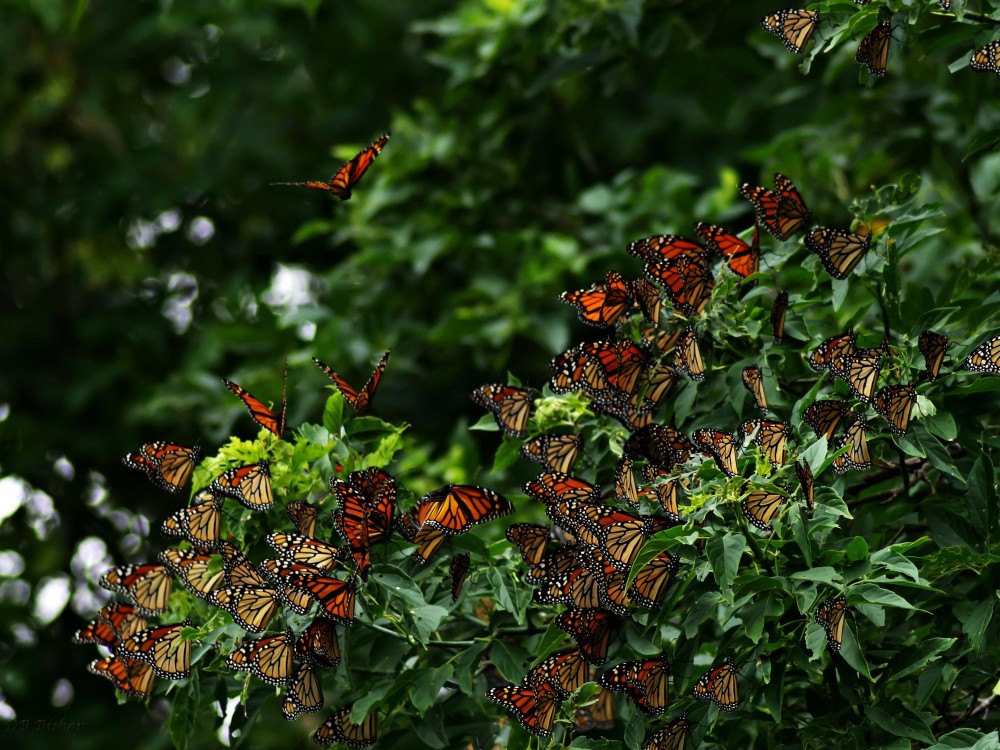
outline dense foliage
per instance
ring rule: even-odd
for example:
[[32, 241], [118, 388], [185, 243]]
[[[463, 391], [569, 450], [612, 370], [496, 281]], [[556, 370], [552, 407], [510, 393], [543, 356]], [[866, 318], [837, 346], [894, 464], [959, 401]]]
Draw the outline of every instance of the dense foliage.
[[[1000, 16], [994, 2], [820, 1], [821, 24], [801, 57], [759, 27], [774, 3], [581, 2], [264, 3], [39, 3], [22, 0], [0, 10], [4, 63], [2, 261], [8, 365], [0, 375], [2, 469], [0, 715], [29, 723], [8, 736], [29, 747], [46, 741], [33, 720], [85, 722], [72, 741], [95, 747], [126, 730], [149, 745], [212, 746], [229, 697], [244, 698], [225, 727], [262, 746], [306, 737], [326, 713], [285, 723], [274, 690], [253, 678], [237, 680], [220, 666], [242, 633], [224, 614], [177, 589], [167, 623], [191, 613], [197, 638], [195, 676], [142, 704], [116, 705], [110, 686], [85, 672], [94, 653], [69, 641], [104, 599], [96, 581], [111, 564], [151, 561], [168, 543], [155, 528], [181, 505], [120, 465], [120, 456], [153, 438], [224, 447], [194, 474], [200, 489], [224, 468], [269, 455], [279, 504], [267, 514], [226, 503], [226, 527], [257, 561], [267, 532], [289, 528], [282, 502], [322, 498], [336, 467], [384, 466], [399, 479], [401, 510], [443, 483], [487, 485], [514, 502], [515, 514], [454, 537], [427, 567], [409, 560], [407, 543], [378, 547], [355, 624], [342, 642], [346, 662], [323, 679], [329, 711], [357, 698], [358, 714], [379, 709], [384, 747], [420, 739], [428, 747], [526, 742], [511, 714], [486, 699], [486, 688], [519, 679], [566, 638], [550, 624], [559, 608], [534, 604], [519, 555], [501, 534], [509, 522], [545, 522], [544, 507], [520, 491], [538, 468], [517, 457], [519, 441], [472, 433], [472, 389], [513, 375], [537, 393], [530, 432], [579, 430], [586, 442], [576, 473], [609, 488], [629, 431], [588, 408], [588, 397], [544, 393], [551, 357], [602, 332], [578, 324], [556, 294], [601, 281], [610, 268], [637, 279], [644, 265], [624, 252], [629, 241], [660, 232], [691, 236], [695, 220], [747, 231], [752, 208], [736, 191], [742, 181], [769, 187], [775, 170], [793, 178], [819, 226], [871, 231], [874, 246], [847, 281], [834, 281], [798, 241], [763, 240], [762, 273], [753, 287], [715, 265], [716, 289], [695, 327], [708, 369], [703, 383], [681, 379], [654, 421], [731, 432], [755, 413], [739, 377], [746, 365], [761, 366], [771, 417], [790, 424], [789, 458], [775, 470], [750, 445], [729, 480], [708, 460], [686, 464], [685, 525], [658, 534], [644, 553], [678, 553], [681, 566], [662, 607], [621, 621], [608, 664], [667, 652], [671, 662], [671, 712], [650, 721], [617, 695], [615, 727], [596, 733], [632, 748], [687, 707], [695, 746], [972, 746], [995, 741], [996, 378], [958, 368], [975, 346], [997, 334], [998, 77], [968, 69], [969, 56], [992, 39]], [[811, 401], [848, 390], [807, 366], [809, 352], [850, 325], [864, 348], [890, 342], [879, 384], [915, 382], [918, 395], [910, 430], [895, 438], [869, 409], [874, 467], [836, 477], [827, 467], [836, 452], [802, 422]], [[275, 399], [285, 358], [289, 358], [289, 442], [230, 440], [248, 431], [245, 413], [219, 382], [225, 376]], [[308, 360], [314, 355], [359, 380], [388, 345], [394, 349], [372, 418], [347, 419]], [[322, 178], [388, 128], [393, 138], [348, 203], [266, 183]], [[742, 708], [730, 716], [689, 697], [696, 679], [728, 654], [737, 663]], [[747, 526], [739, 508], [745, 478], [789, 496], [770, 536]], [[887, 77], [877, 83], [853, 60], [861, 37], [890, 15], [893, 27]], [[830, 654], [815, 607], [842, 592], [849, 604], [842, 651]], [[929, 328], [952, 338], [940, 381], [923, 380], [917, 337]], [[793, 458], [808, 461], [818, 481], [814, 514], [797, 501]], [[446, 560], [463, 550], [472, 556], [472, 574], [452, 606]], [[774, 343], [768, 320], [775, 291], [791, 293], [785, 341]]]

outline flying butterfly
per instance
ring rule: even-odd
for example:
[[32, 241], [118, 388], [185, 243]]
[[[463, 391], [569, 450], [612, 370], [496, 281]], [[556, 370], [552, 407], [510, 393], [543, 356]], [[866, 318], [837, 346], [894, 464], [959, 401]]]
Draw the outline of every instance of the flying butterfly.
[[791, 433], [788, 423], [766, 420], [755, 419], [742, 422], [739, 428], [740, 437], [745, 441], [753, 435], [753, 442], [774, 466], [779, 466], [784, 463], [785, 451], [785, 444]]
[[839, 280], [846, 279], [870, 249], [871, 236], [853, 233], [845, 230], [833, 228], [815, 227], [805, 236], [805, 245], [809, 251], [819, 256], [824, 267], [831, 276]]
[[787, 177], [780, 173], [775, 173], [774, 179], [775, 192], [744, 182], [739, 188], [739, 193], [753, 204], [757, 223], [761, 225], [778, 240], [785, 241], [805, 225], [811, 216], [811, 212], [806, 205], [794, 184]]
[[789, 302], [789, 293], [783, 289], [776, 297], [771, 309], [770, 320], [774, 338], [776, 343], [781, 343], [784, 336], [784, 330], [785, 318]]
[[831, 337], [820, 344], [809, 356], [809, 366], [816, 371], [821, 372], [828, 369], [832, 360], [842, 355], [854, 353], [856, 349], [856, 335], [852, 328], [848, 328], [844, 333]]
[[930, 330], [926, 330], [920, 334], [918, 341], [918, 348], [925, 361], [925, 367], [928, 378], [933, 381], [939, 377], [940, 370], [943, 359], [950, 345], [950, 341], [948, 337]]
[[284, 633], [253, 640], [246, 640], [226, 658], [226, 666], [233, 671], [248, 671], [266, 683], [276, 686], [284, 685], [292, 672], [293, 662], [293, 640], [291, 631], [287, 629]]
[[287, 389], [287, 359], [284, 370], [284, 382], [282, 394], [282, 404], [280, 417], [276, 416], [270, 409], [248, 391], [232, 381], [224, 380], [225, 385], [241, 400], [247, 408], [252, 419], [271, 433], [280, 438], [285, 430], [287, 405], [286, 397]]
[[107, 570], [99, 581], [100, 585], [105, 589], [127, 595], [142, 615], [154, 615], [164, 613], [168, 607], [172, 588], [172, 578], [166, 566], [159, 564], [131, 564]]
[[363, 495], [346, 482], [335, 477], [330, 482], [331, 491], [338, 500], [339, 510], [332, 514], [336, 526], [340, 534], [348, 543], [352, 556], [363, 581], [367, 580], [368, 574], [371, 564], [369, 534], [369, 519], [372, 508], [367, 502]]
[[815, 620], [826, 632], [829, 647], [834, 651], [839, 653], [842, 646], [843, 632], [847, 605], [845, 596], [830, 598], [820, 603], [815, 613]]
[[696, 231], [705, 239], [707, 248], [718, 253], [724, 257], [729, 268], [736, 274], [744, 279], [758, 272], [760, 260], [759, 228], [755, 223], [752, 238], [749, 244], [720, 227], [700, 222], [695, 225]]
[[991, 72], [1000, 76], [1000, 40], [995, 40], [973, 53], [970, 59], [970, 68], [975, 71]]
[[796, 54], [801, 53], [816, 29], [820, 15], [818, 11], [786, 9], [764, 17], [761, 22], [762, 28], [780, 38], [788, 50]]
[[306, 662], [301, 664], [295, 672], [286, 680], [286, 689], [282, 707], [282, 714], [286, 720], [293, 720], [303, 713], [313, 713], [321, 710], [324, 700], [321, 683], [313, 664]]
[[168, 536], [185, 538], [194, 545], [203, 548], [213, 548], [220, 539], [221, 504], [216, 496], [209, 491], [203, 490], [196, 494], [194, 503], [190, 506], [177, 511], [166, 519], [161, 526], [162, 533]]
[[361, 415], [369, 409], [392, 350], [387, 349], [370, 377], [360, 391], [354, 389], [348, 382], [329, 367], [316, 358], [312, 360], [334, 383], [338, 390], [354, 409], [357, 415]]
[[524, 729], [531, 734], [543, 737], [551, 736], [557, 707], [559, 702], [557, 692], [551, 684], [543, 682], [534, 687], [507, 685], [490, 689], [486, 696], [493, 702], [513, 713]]
[[182, 638], [182, 631], [192, 625], [189, 618], [179, 623], [163, 625], [139, 631], [118, 644], [115, 655], [122, 660], [132, 659], [140, 661], [151, 666], [156, 675], [164, 679], [177, 680], [188, 677], [190, 669], [191, 641]]
[[256, 464], [246, 465], [228, 470], [215, 479], [209, 488], [211, 492], [232, 497], [239, 501], [242, 505], [250, 510], [259, 511], [270, 510], [273, 506], [273, 494], [271, 489], [269, 464], [266, 459], [262, 459]]
[[859, 46], [855, 58], [856, 62], [867, 66], [872, 77], [878, 79], [885, 77], [891, 37], [891, 23], [887, 18], [864, 37]]
[[803, 420], [815, 433], [819, 437], [825, 437], [828, 441], [832, 439], [834, 433], [845, 415], [849, 414], [851, 410], [849, 406], [845, 401], [837, 400], [817, 400], [804, 410], [802, 416]]
[[285, 182], [271, 183], [272, 185], [297, 186], [319, 189], [327, 191], [342, 200], [348, 200], [352, 194], [352, 190], [383, 149], [390, 137], [390, 133], [386, 132], [345, 164], [332, 176], [328, 182], [310, 181], [302, 182]]
[[313, 736], [313, 742], [322, 745], [329, 745], [335, 743], [342, 743], [352, 748], [362, 748], [375, 744], [377, 737], [378, 713], [373, 711], [366, 716], [359, 725], [351, 721], [353, 703], [343, 707], [330, 716], [316, 731]]
[[867, 435], [867, 421], [864, 415], [859, 415], [837, 443], [835, 448], [839, 450], [847, 446], [848, 451], [835, 457], [833, 467], [836, 474], [843, 474], [850, 470], [863, 471], [868, 470], [871, 466]]
[[492, 413], [498, 426], [508, 435], [518, 438], [525, 437], [533, 398], [530, 390], [501, 384], [489, 384], [478, 388], [469, 395], [476, 404]]
[[971, 371], [990, 374], [1000, 375], [1000, 335], [984, 342], [971, 352], [962, 365], [963, 368]]
[[143, 471], [154, 484], [169, 492], [177, 492], [187, 484], [194, 469], [201, 460], [202, 455], [200, 446], [189, 447], [164, 441], [158, 441], [145, 444], [139, 450], [130, 454], [122, 459], [125, 466]]
[[704, 363], [693, 327], [688, 326], [685, 330], [675, 349], [674, 366], [677, 371], [684, 372], [693, 380], [698, 381], [704, 380]]
[[903, 435], [907, 430], [910, 417], [917, 394], [912, 384], [903, 384], [899, 385], [890, 385], [883, 388], [875, 394], [873, 405], [876, 412], [885, 418], [892, 432], [896, 435]]
[[606, 385], [616, 392], [629, 396], [636, 394], [642, 376], [649, 362], [649, 353], [646, 347], [628, 340], [624, 340], [613, 344], [606, 342], [592, 342], [581, 345], [581, 353], [595, 362]]
[[575, 307], [581, 321], [589, 325], [605, 328], [612, 328], [623, 322], [630, 312], [634, 302], [631, 285], [616, 271], [608, 271], [604, 282], [597, 283], [584, 290], [566, 292], [560, 295], [559, 299]]
[[720, 470], [728, 477], [735, 477], [737, 470], [736, 442], [732, 434], [727, 432], [708, 428], [704, 428], [693, 431], [691, 440], [702, 450], [712, 456]]
[[521, 446], [520, 453], [523, 457], [538, 462], [546, 472], [557, 472], [570, 473], [580, 453], [582, 446], [582, 438], [577, 435], [540, 435], [526, 442]]
[[281, 532], [274, 532], [266, 536], [267, 543], [283, 557], [293, 561], [311, 566], [325, 572], [335, 568], [339, 562], [347, 558], [350, 554], [350, 547], [337, 547], [327, 542], [296, 534]]
[[559, 614], [553, 623], [558, 628], [568, 634], [576, 643], [584, 659], [592, 665], [601, 665], [606, 660], [610, 639], [614, 629], [615, 619], [613, 613], [597, 608], [588, 608], [584, 609], [570, 609]]
[[684, 750], [686, 741], [686, 734], [690, 728], [685, 714], [682, 714], [679, 718], [656, 731], [643, 746], [642, 750]]
[[628, 253], [648, 263], [657, 263], [668, 262], [683, 258], [696, 261], [704, 264], [710, 259], [711, 253], [696, 242], [676, 235], [654, 235], [631, 242], [628, 248]]
[[772, 531], [771, 522], [778, 514], [785, 498], [779, 493], [767, 490], [760, 489], [751, 491], [741, 503], [741, 508], [746, 519], [753, 526], [763, 531]]
[[725, 664], [707, 671], [696, 683], [692, 692], [695, 699], [711, 701], [724, 711], [729, 712], [736, 711], [739, 707], [739, 696], [735, 665], [731, 657], [727, 657]]
[[814, 481], [812, 471], [808, 463], [804, 462], [796, 461], [794, 465], [797, 477], [804, 494], [807, 508], [810, 512], [815, 511], [814, 492]]
[[469, 553], [462, 553], [454, 556], [449, 568], [449, 575], [451, 579], [451, 591], [452, 603], [457, 602], [463, 584], [470, 570], [471, 561]]
[[767, 413], [767, 406], [766, 395], [764, 390], [762, 373], [758, 365], [751, 365], [743, 369], [742, 374], [742, 379], [744, 386], [752, 396], [758, 408], [765, 417]]
[[513, 506], [506, 498], [491, 490], [478, 486], [449, 484], [433, 491], [424, 496], [423, 501], [431, 503], [423, 522], [422, 527], [439, 530], [449, 535], [461, 534], [470, 529], [472, 525], [484, 523], [499, 517], [509, 515], [513, 510]]
[[139, 615], [136, 606], [112, 602], [103, 607], [99, 612], [96, 618], [74, 633], [72, 640], [74, 644], [95, 644], [107, 646], [113, 649], [121, 639], [129, 637], [136, 632], [147, 627], [146, 620]]

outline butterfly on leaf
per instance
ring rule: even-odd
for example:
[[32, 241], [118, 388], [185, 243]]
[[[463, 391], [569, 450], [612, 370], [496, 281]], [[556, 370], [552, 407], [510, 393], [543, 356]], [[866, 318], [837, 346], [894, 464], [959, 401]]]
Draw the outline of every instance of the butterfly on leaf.
[[231, 585], [212, 592], [208, 599], [211, 604], [226, 611], [240, 627], [250, 632], [261, 633], [267, 628], [277, 611], [280, 601], [279, 593], [272, 589], [258, 586]]
[[233, 671], [248, 671], [266, 683], [276, 686], [284, 685], [291, 673], [293, 666], [293, 638], [290, 629], [283, 633], [258, 639], [244, 641], [226, 658], [226, 666]]
[[848, 450], [835, 458], [833, 466], [835, 473], [842, 474], [850, 470], [865, 471], [871, 467], [871, 460], [868, 443], [867, 426], [867, 421], [864, 415], [859, 415], [837, 443], [835, 448], [839, 451], [846, 446]]
[[744, 386], [752, 396], [758, 408], [764, 416], [767, 414], [767, 402], [763, 382], [763, 377], [759, 366], [755, 365], [751, 365], [743, 369], [742, 374], [742, 380]]
[[744, 279], [753, 274], [758, 272], [760, 260], [759, 227], [755, 224], [750, 244], [720, 227], [700, 222], [695, 225], [696, 230], [706, 242], [706, 248], [722, 255], [730, 269], [736, 274]]
[[189, 591], [200, 598], [205, 599], [209, 598], [212, 592], [222, 585], [224, 574], [222, 563], [218, 559], [208, 555], [199, 554], [196, 550], [167, 549], [160, 553], [159, 560], [166, 565], [172, 574], [179, 579]]
[[378, 714], [374, 710], [370, 713], [359, 723], [354, 723], [351, 719], [353, 703], [343, 707], [326, 719], [313, 735], [313, 742], [322, 745], [328, 745], [336, 743], [341, 743], [353, 748], [361, 748], [374, 745], [377, 739]]
[[353, 625], [354, 615], [354, 607], [356, 590], [353, 580], [346, 581], [316, 573], [295, 573], [288, 576], [286, 580], [288, 585], [301, 590], [319, 604], [325, 616], [341, 625], [348, 626]]
[[311, 181], [301, 182], [288, 182], [270, 183], [273, 185], [298, 186], [325, 190], [342, 200], [347, 200], [351, 197], [353, 188], [372, 164], [386, 144], [391, 134], [387, 132], [381, 136], [346, 163], [332, 176], [328, 182]]
[[694, 330], [690, 325], [685, 330], [682, 336], [676, 345], [673, 366], [677, 371], [686, 373], [692, 380], [699, 381], [704, 380], [704, 363]]
[[248, 391], [232, 381], [224, 380], [225, 385], [241, 400], [247, 408], [252, 419], [273, 434], [280, 438], [285, 430], [287, 405], [286, 397], [287, 389], [287, 359], [284, 371], [284, 381], [281, 405], [281, 413], [280, 418], [270, 409]]
[[127, 595], [142, 615], [154, 615], [164, 613], [169, 605], [173, 580], [167, 567], [161, 564], [131, 564], [109, 569], [98, 582], [105, 589]]
[[679, 718], [654, 732], [643, 746], [641, 750], [684, 750], [686, 741], [686, 734], [690, 729], [686, 714], [682, 714]]
[[970, 59], [970, 68], [975, 71], [990, 72], [1000, 76], [1000, 40], [995, 40], [973, 53]]
[[843, 355], [835, 358], [831, 361], [829, 369], [836, 376], [846, 381], [855, 397], [865, 403], [870, 403], [874, 396], [881, 367], [882, 353], [873, 353], [866, 351]]
[[976, 372], [1000, 375], [1000, 336], [996, 336], [984, 342], [971, 352], [962, 364], [962, 368]]
[[806, 205], [794, 184], [787, 177], [780, 173], [774, 173], [774, 192], [765, 188], [744, 183], [739, 188], [739, 193], [753, 204], [757, 223], [761, 225], [776, 239], [784, 241], [803, 228], [811, 216], [811, 212]]
[[781, 343], [784, 336], [784, 332], [785, 318], [789, 301], [789, 296], [788, 292], [784, 290], [778, 293], [772, 306], [770, 317], [770, 321], [774, 338], [776, 343]]
[[172, 514], [161, 524], [161, 532], [167, 536], [182, 537], [194, 545], [203, 548], [213, 548], [220, 539], [221, 503], [215, 495], [207, 490], [202, 490], [195, 495], [195, 503]]
[[127, 697], [140, 700], [149, 696], [156, 676], [151, 665], [134, 659], [113, 656], [92, 661], [88, 666], [88, 671], [111, 681], [115, 686], [116, 690]]
[[736, 441], [731, 433], [709, 428], [704, 428], [693, 431], [692, 436], [692, 441], [707, 454], [711, 455], [720, 470], [728, 477], [734, 477], [737, 472]]
[[606, 689], [627, 694], [642, 712], [653, 715], [657, 715], [668, 710], [669, 694], [668, 686], [670, 665], [666, 657], [661, 656], [648, 659], [623, 662], [604, 672], [600, 678], [600, 684]]
[[526, 523], [517, 523], [508, 527], [505, 532], [506, 539], [517, 548], [524, 562], [531, 568], [536, 568], [544, 556], [546, 548], [550, 538], [550, 526]]
[[673, 260], [649, 263], [643, 268], [647, 278], [657, 284], [664, 290], [678, 312], [689, 317], [698, 315], [705, 309], [714, 287], [714, 276], [704, 263], [685, 256]]
[[560, 702], [557, 691], [550, 683], [542, 682], [535, 686], [507, 685], [490, 689], [486, 694], [489, 699], [512, 713], [526, 731], [536, 736], [547, 737], [551, 736], [556, 712]]
[[652, 463], [666, 468], [685, 463], [695, 450], [695, 445], [674, 425], [651, 424], [647, 427], [637, 431], [626, 441], [625, 452], [633, 458], [644, 458]]
[[871, 236], [853, 233], [842, 229], [833, 228], [815, 227], [805, 236], [805, 244], [808, 250], [819, 257], [824, 267], [830, 275], [839, 280], [846, 279], [870, 249]]
[[728, 712], [736, 711], [739, 707], [739, 694], [735, 666], [732, 658], [728, 657], [723, 665], [713, 668], [700, 677], [693, 689], [692, 694], [695, 699], [712, 701], [722, 710]]
[[627, 592], [630, 599], [633, 604], [651, 609], [655, 608], [661, 604], [666, 594], [667, 588], [676, 575], [679, 569], [680, 558], [667, 552], [663, 551], [641, 568], [632, 583]]
[[781, 39], [787, 49], [796, 54], [801, 53], [816, 29], [820, 15], [818, 11], [786, 9], [764, 17], [761, 22], [762, 28]]
[[299, 534], [306, 537], [312, 537], [315, 530], [315, 523], [318, 516], [319, 510], [317, 506], [305, 501], [296, 501], [289, 503], [286, 507], [286, 516], [291, 520]]
[[628, 253], [648, 263], [658, 263], [671, 262], [680, 258], [684, 258], [704, 264], [711, 258], [711, 253], [698, 243], [683, 237], [675, 235], [654, 235], [631, 242], [628, 248]]
[[501, 384], [489, 384], [480, 387], [473, 391], [470, 396], [473, 402], [492, 413], [499, 427], [508, 435], [518, 438], [523, 438], [529, 421], [533, 396], [529, 390]]
[[633, 305], [632, 286], [616, 271], [610, 271], [606, 274], [605, 281], [595, 284], [584, 290], [566, 292], [560, 295], [559, 299], [575, 307], [581, 321], [589, 325], [605, 328], [614, 328], [626, 319]]
[[910, 417], [917, 394], [912, 384], [888, 385], [881, 389], [875, 394], [873, 404], [875, 411], [884, 418], [895, 435], [903, 435], [907, 430]]
[[757, 489], [750, 492], [746, 498], [741, 502], [741, 508], [746, 519], [753, 526], [763, 531], [772, 531], [771, 523], [778, 514], [785, 499], [782, 494], [764, 489]]
[[184, 629], [191, 626], [191, 619], [187, 619], [178, 623], [158, 626], [139, 631], [118, 644], [115, 655], [122, 659], [131, 659], [140, 661], [151, 666], [157, 677], [170, 680], [184, 679], [189, 676], [191, 653], [191, 641], [184, 638], [182, 634]]
[[859, 46], [855, 58], [856, 62], [867, 66], [872, 77], [878, 79], [885, 77], [891, 37], [891, 23], [887, 18], [864, 37]]
[[548, 684], [553, 687], [560, 698], [567, 698], [587, 681], [589, 669], [579, 650], [572, 649], [557, 652], [552, 654], [527, 673], [522, 680], [522, 685], [530, 687], [537, 687], [543, 684]]
[[804, 461], [795, 461], [794, 467], [800, 486], [803, 491], [807, 508], [810, 512], [815, 510], [814, 493], [814, 480], [812, 471], [808, 463]]
[[324, 700], [321, 682], [312, 663], [304, 661], [286, 681], [286, 688], [282, 708], [282, 714], [286, 720], [293, 720], [303, 713], [315, 713], [322, 709]]
[[752, 437], [752, 441], [773, 465], [778, 466], [784, 463], [785, 451], [785, 444], [791, 433], [788, 423], [768, 420], [753, 419], [743, 422], [739, 428], [739, 434], [744, 442]]
[[136, 632], [147, 628], [147, 622], [139, 613], [138, 608], [127, 604], [112, 602], [103, 607], [99, 612], [96, 618], [75, 633], [72, 639], [74, 644], [97, 644], [107, 646], [113, 649], [124, 638], [128, 638]]
[[294, 648], [295, 655], [299, 660], [309, 662], [330, 669], [336, 668], [341, 662], [341, 652], [334, 622], [324, 617], [319, 617], [312, 621], [296, 640]]
[[600, 688], [593, 702], [577, 707], [574, 719], [574, 728], [580, 732], [586, 732], [596, 729], [611, 729], [614, 724], [614, 706], [613, 693], [604, 688]]
[[856, 349], [856, 335], [852, 328], [848, 328], [843, 334], [839, 334], [824, 341], [809, 355], [809, 364], [812, 369], [819, 372], [828, 370], [832, 360], [842, 355], [854, 353]]
[[540, 435], [522, 444], [520, 451], [521, 455], [540, 464], [546, 472], [570, 473], [582, 449], [582, 438], [577, 435]]
[[842, 646], [843, 632], [847, 605], [845, 597], [841, 596], [825, 600], [819, 604], [815, 613], [815, 620], [826, 632], [829, 647], [838, 654]]
[[245, 465], [228, 470], [214, 480], [209, 490], [220, 495], [226, 495], [234, 498], [250, 510], [259, 511], [270, 510], [273, 506], [273, 496], [270, 480], [270, 468], [266, 459], [261, 459], [257, 464]]
[[926, 330], [920, 334], [918, 341], [918, 348], [925, 361], [925, 367], [928, 378], [933, 381], [938, 378], [942, 362], [950, 344], [949, 337], [930, 330]]
[[818, 400], [805, 409], [802, 415], [803, 420], [815, 433], [819, 437], [825, 437], [828, 441], [832, 439], [834, 433], [845, 415], [849, 414], [851, 410], [849, 406], [845, 401], [835, 400]]
[[611, 636], [614, 631], [615, 618], [612, 613], [598, 608], [570, 609], [559, 614], [553, 623], [558, 628], [568, 634], [576, 643], [584, 659], [592, 665], [602, 665], [606, 659]]
[[451, 591], [452, 603], [457, 602], [460, 593], [465, 580], [470, 570], [471, 561], [469, 553], [462, 553], [454, 556], [449, 567], [449, 575], [451, 579]]
[[152, 482], [166, 491], [174, 493], [184, 488], [202, 457], [201, 448], [197, 446], [189, 447], [165, 441], [157, 441], [145, 444], [139, 450], [124, 457], [123, 462], [126, 467], [143, 471]]
[[392, 350], [387, 349], [383, 355], [369, 379], [359, 392], [327, 365], [315, 358], [312, 360], [334, 383], [337, 389], [354, 409], [357, 416], [365, 413], [370, 407]]
[[618, 421], [629, 431], [635, 431], [652, 423], [652, 413], [656, 405], [653, 401], [643, 400], [641, 404], [637, 404], [634, 397], [626, 397], [614, 391], [597, 397], [591, 401], [590, 408], [596, 414], [601, 414], [612, 417]]

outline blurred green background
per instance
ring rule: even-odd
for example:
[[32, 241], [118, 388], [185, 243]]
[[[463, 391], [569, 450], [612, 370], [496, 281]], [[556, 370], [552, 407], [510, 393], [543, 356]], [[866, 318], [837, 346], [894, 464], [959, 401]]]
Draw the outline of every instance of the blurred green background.
[[[996, 76], [968, 71], [968, 53], [990, 40], [996, 25], [940, 13], [937, 2], [822, 3], [825, 22], [805, 58], [791, 55], [758, 25], [775, 2], [456, 0], [333, 2], [314, 0], [90, 3], [85, 0], [8, 0], [0, 6], [0, 207], [0, 305], [3, 353], [0, 384], [0, 729], [3, 747], [64, 743], [95, 748], [127, 735], [133, 747], [165, 747], [165, 701], [119, 706], [109, 684], [85, 672], [94, 651], [69, 641], [106, 595], [94, 582], [111, 563], [149, 559], [163, 544], [149, 526], [177, 505], [120, 464], [120, 457], [152, 438], [203, 444], [211, 453], [229, 434], [252, 435], [244, 411], [219, 382], [231, 377], [268, 402], [279, 399], [282, 361], [289, 359], [289, 423], [319, 419], [326, 381], [308, 360], [319, 356], [361, 386], [385, 347], [394, 349], [378, 398], [381, 417], [409, 424], [409, 480], [419, 484], [453, 471], [475, 481], [496, 440], [464, 429], [482, 415], [467, 397], [477, 384], [505, 380], [508, 370], [536, 388], [547, 380], [549, 359], [583, 332], [557, 292], [588, 285], [613, 266], [634, 275], [640, 266], [622, 252], [628, 241], [655, 232], [689, 233], [695, 219], [748, 227], [751, 213], [734, 188], [744, 180], [767, 186], [776, 168], [793, 178], [822, 222], [847, 227], [851, 201], [908, 173], [923, 177], [922, 202], [941, 202], [939, 230], [908, 269], [907, 284], [939, 293], [949, 283], [960, 301], [995, 297], [996, 277], [971, 272], [969, 257], [995, 266], [1000, 229], [1000, 160], [995, 152], [1000, 115]], [[332, 201], [318, 191], [268, 186], [270, 182], [325, 178], [361, 148], [389, 128], [393, 138], [349, 202]], [[889, 78], [873, 88], [853, 60], [857, 41], [887, 8], [897, 11]], [[254, 729], [260, 747], [288, 732], [278, 719]], [[36, 720], [85, 723], [80, 730], [36, 731]]]

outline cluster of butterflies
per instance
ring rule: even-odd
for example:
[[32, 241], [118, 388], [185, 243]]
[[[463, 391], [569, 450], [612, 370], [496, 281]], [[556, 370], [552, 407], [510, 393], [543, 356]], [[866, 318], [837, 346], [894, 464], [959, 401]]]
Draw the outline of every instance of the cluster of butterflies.
[[[297, 633], [288, 628], [279, 633], [245, 640], [227, 656], [226, 665], [233, 671], [247, 671], [267, 684], [285, 687], [282, 710], [286, 719], [321, 710], [324, 702], [319, 669], [335, 668], [342, 660], [335, 625], [353, 625], [357, 580], [366, 581], [372, 566], [371, 550], [397, 535], [417, 545], [413, 557], [425, 563], [448, 538], [513, 511], [507, 499], [484, 487], [448, 484], [426, 495], [407, 513], [396, 509], [396, 478], [375, 466], [330, 479], [330, 492], [337, 504], [331, 515], [334, 527], [345, 543], [339, 546], [318, 537], [316, 527], [320, 506], [306, 501], [289, 502], [284, 508], [295, 530], [271, 532], [265, 539], [275, 554], [255, 564], [223, 534], [223, 502], [228, 496], [251, 511], [266, 511], [274, 506], [269, 463], [263, 458], [258, 463], [227, 470], [194, 496], [192, 503], [167, 517], [161, 531], [188, 544], [162, 551], [158, 563], [127, 564], [108, 570], [100, 580], [101, 586], [128, 599], [107, 604], [74, 638], [75, 642], [99, 644], [112, 653], [91, 663], [89, 670], [112, 681], [118, 693], [138, 700], [150, 695], [156, 678], [182, 680], [190, 674], [193, 638], [198, 634], [190, 619], [151, 627], [146, 619], [169, 611], [175, 578], [192, 595], [225, 612], [246, 632], [260, 635], [269, 629], [281, 606], [303, 617], [316, 605], [320, 614]], [[125, 465], [143, 472], [159, 487], [175, 494], [187, 486], [202, 455], [201, 449], [162, 441], [147, 444], [124, 458]], [[351, 722], [351, 706], [342, 707], [320, 726], [313, 738], [320, 744], [340, 742], [356, 748], [375, 742], [378, 714], [372, 712], [360, 723]], [[235, 382], [225, 384], [247, 407], [254, 421], [279, 438], [285, 431], [284, 393], [279, 416]], [[369, 408], [388, 356], [387, 351], [366, 386], [357, 392], [325, 364], [316, 361], [359, 414]], [[453, 602], [457, 599], [470, 566], [468, 555], [456, 555], [451, 564]], [[335, 573], [347, 569], [351, 575], [339, 578]]]
[[[787, 49], [796, 54], [802, 53], [819, 25], [820, 11], [800, 9], [784, 9], [764, 17], [761, 22], [762, 29], [780, 38]], [[892, 35], [891, 17], [879, 22], [861, 41], [855, 56], [856, 62], [867, 67], [872, 77], [878, 79], [885, 78]], [[970, 59], [971, 70], [990, 72], [1000, 75], [1000, 41], [993, 41], [973, 53]], [[951, 10], [952, 0], [938, 0], [944, 10]], [[853, 0], [857, 5], [867, 5], [871, 0]]]

